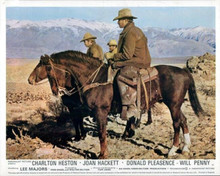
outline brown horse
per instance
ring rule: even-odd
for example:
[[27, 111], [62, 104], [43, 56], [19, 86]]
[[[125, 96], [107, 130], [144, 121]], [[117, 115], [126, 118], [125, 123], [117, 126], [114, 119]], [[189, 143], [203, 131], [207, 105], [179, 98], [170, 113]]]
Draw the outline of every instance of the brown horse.
[[[57, 82], [55, 74], [51, 72], [54, 67], [64, 70], [69, 73], [74, 77], [78, 92], [83, 104], [87, 105], [93, 113], [97, 120], [98, 131], [99, 135], [101, 149], [100, 158], [107, 158], [107, 147], [106, 130], [107, 116], [110, 110], [114, 94], [113, 83], [106, 83], [107, 66], [102, 64], [98, 59], [89, 57], [82, 53], [74, 51], [67, 51], [55, 54], [54, 54], [49, 57], [44, 57], [43, 65], [47, 65], [47, 72], [51, 78], [51, 84], [55, 84]], [[179, 137], [180, 127], [182, 128], [184, 136], [184, 143], [183, 152], [189, 152], [189, 148], [191, 144], [190, 140], [189, 131], [187, 125], [186, 118], [180, 109], [187, 91], [188, 89], [191, 105], [196, 115], [205, 114], [201, 107], [196, 93], [194, 81], [191, 75], [187, 69], [183, 69], [171, 66], [159, 65], [161, 66], [155, 66], [159, 73], [159, 80], [162, 97], [164, 102], [170, 110], [173, 122], [174, 132], [174, 137], [173, 146], [169, 152], [169, 156], [175, 155], [179, 145]], [[64, 76], [60, 81], [65, 80]], [[93, 86], [88, 86], [92, 83]], [[128, 127], [126, 131], [130, 130]], [[153, 103], [149, 104], [153, 106]]]
[[[75, 82], [73, 78], [70, 73], [59, 69], [56, 69], [56, 73], [51, 71], [51, 67], [44, 63], [44, 58], [42, 55], [40, 61], [30, 75], [28, 79], [29, 84], [35, 85], [48, 78], [51, 88], [53, 94], [56, 95], [60, 95], [62, 102], [68, 109], [70, 114], [70, 117], [72, 121], [75, 128], [76, 133], [74, 141], [78, 141], [85, 138], [86, 134], [83, 124], [83, 117], [90, 115], [90, 110], [89, 112], [88, 107], [81, 103], [80, 99], [79, 94], [73, 92], [77, 89]], [[55, 74], [56, 74], [58, 82], [55, 81], [54, 73]]]

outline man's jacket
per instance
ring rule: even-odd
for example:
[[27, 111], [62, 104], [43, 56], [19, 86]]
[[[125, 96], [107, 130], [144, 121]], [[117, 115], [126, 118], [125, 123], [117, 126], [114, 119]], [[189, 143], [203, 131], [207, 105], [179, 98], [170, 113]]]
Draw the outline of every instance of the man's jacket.
[[114, 59], [116, 67], [131, 66], [133, 66], [141, 68], [145, 68], [149, 67], [151, 62], [151, 58], [147, 44], [147, 39], [142, 31], [142, 30], [135, 26], [133, 22], [131, 22], [126, 25], [120, 35], [118, 45], [118, 53], [114, 55]]
[[97, 44], [94, 42], [92, 46], [88, 48], [87, 53], [90, 57], [94, 57], [99, 58], [99, 60], [103, 61], [104, 57], [102, 48]]
[[114, 54], [118, 53], [117, 52], [117, 48], [116, 48], [112, 51], [106, 52], [104, 55], [104, 57], [108, 60], [109, 59], [113, 59], [114, 58]]

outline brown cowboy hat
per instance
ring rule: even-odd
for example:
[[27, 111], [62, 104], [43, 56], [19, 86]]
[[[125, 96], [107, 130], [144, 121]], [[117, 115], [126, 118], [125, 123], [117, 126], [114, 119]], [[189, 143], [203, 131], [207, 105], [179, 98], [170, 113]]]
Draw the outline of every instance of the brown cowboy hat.
[[83, 38], [80, 42], [82, 42], [88, 39], [96, 39], [98, 38], [89, 33], [86, 33]]
[[118, 20], [124, 18], [130, 18], [137, 19], [137, 17], [134, 17], [132, 14], [130, 9], [126, 8], [119, 10], [118, 15], [118, 16], [113, 19], [113, 21]]

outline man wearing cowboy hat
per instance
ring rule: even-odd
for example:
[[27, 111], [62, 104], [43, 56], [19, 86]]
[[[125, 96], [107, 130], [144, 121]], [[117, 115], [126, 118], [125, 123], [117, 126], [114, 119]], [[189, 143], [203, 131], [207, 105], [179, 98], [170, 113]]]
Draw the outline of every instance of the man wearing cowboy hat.
[[107, 52], [104, 54], [104, 58], [108, 61], [108, 60], [113, 58], [115, 56], [113, 55], [117, 53], [117, 41], [115, 40], [110, 40], [107, 44], [109, 47], [109, 52]]
[[97, 44], [96, 45], [95, 39], [96, 39], [98, 38], [89, 33], [86, 33], [83, 38], [80, 42], [84, 42], [85, 46], [88, 47], [87, 53], [90, 57], [94, 57], [99, 59], [99, 60], [103, 61], [104, 57], [103, 55], [103, 51], [101, 47]]
[[[118, 20], [118, 24], [120, 28], [124, 28], [120, 35], [118, 45], [118, 53], [114, 54], [113, 61], [113, 68], [120, 68], [120, 75], [128, 78], [132, 78], [137, 77], [137, 73], [140, 68], [145, 68], [150, 67], [151, 59], [147, 44], [147, 39], [142, 30], [135, 26], [133, 20], [137, 18], [133, 16], [130, 9], [126, 8], [122, 9], [118, 12], [118, 16], [113, 19], [113, 21]], [[136, 90], [119, 79], [117, 77], [117, 80], [122, 101], [122, 109], [121, 118], [126, 120], [133, 116], [136, 117], [138, 110], [136, 104]]]

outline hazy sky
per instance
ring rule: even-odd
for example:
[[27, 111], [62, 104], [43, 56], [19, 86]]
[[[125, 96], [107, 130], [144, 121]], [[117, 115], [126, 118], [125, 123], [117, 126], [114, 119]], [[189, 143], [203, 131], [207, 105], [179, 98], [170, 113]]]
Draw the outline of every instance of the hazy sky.
[[[140, 27], [150, 27], [173, 28], [182, 28], [200, 26], [212, 28], [215, 28], [215, 7], [129, 7], [132, 11], [133, 16], [139, 17], [135, 21], [136, 25]], [[102, 21], [110, 23], [118, 23], [111, 20], [118, 15], [118, 10], [119, 10], [125, 7], [8, 7], [6, 10], [6, 19], [26, 20], [39, 21], [44, 20], [66, 18], [72, 18], [88, 20], [93, 20]]]

